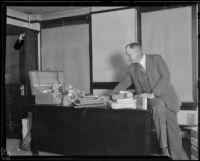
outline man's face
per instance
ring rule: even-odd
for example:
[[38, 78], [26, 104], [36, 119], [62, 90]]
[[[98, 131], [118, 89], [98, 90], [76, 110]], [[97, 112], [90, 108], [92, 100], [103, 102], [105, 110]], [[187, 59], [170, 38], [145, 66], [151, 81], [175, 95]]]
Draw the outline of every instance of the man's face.
[[143, 54], [142, 50], [138, 47], [135, 47], [131, 49], [129, 46], [126, 48], [126, 55], [127, 55], [130, 62], [131, 63], [138, 63], [142, 58]]

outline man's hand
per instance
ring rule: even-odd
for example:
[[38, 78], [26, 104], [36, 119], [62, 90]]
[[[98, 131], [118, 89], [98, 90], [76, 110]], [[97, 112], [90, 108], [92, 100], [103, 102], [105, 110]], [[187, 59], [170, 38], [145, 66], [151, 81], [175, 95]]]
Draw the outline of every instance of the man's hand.
[[144, 97], [146, 97], [150, 99], [154, 99], [155, 97], [156, 96], [152, 93], [144, 93], [139, 96]]
[[24, 39], [25, 33], [21, 34], [20, 33], [19, 39], [20, 41]]
[[100, 100], [105, 101], [111, 100], [111, 96], [100, 96], [100, 98], [99, 96]]

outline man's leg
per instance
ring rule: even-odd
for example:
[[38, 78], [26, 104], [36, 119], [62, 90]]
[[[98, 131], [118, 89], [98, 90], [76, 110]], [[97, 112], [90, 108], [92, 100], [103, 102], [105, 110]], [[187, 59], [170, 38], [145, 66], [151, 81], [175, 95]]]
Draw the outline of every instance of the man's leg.
[[177, 113], [175, 113], [168, 108], [166, 108], [167, 128], [168, 143], [169, 147], [170, 154], [172, 158], [172, 159], [177, 160], [187, 160], [189, 159], [187, 155], [184, 151], [182, 145], [182, 141], [181, 132], [178, 124], [177, 117]]
[[153, 119], [157, 135], [159, 141], [160, 147], [162, 150], [165, 149], [167, 149], [168, 145], [167, 143], [167, 139], [166, 122], [166, 108], [164, 102], [160, 99], [156, 97], [157, 98], [152, 99], [148, 99], [148, 106], [153, 109]]

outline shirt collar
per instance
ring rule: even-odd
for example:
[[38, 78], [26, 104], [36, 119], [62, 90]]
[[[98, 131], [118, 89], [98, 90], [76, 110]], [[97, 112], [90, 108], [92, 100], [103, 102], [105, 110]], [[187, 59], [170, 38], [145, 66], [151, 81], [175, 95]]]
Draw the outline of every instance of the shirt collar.
[[146, 55], [144, 54], [142, 58], [139, 62], [146, 70], [146, 62], [145, 64], [146, 60]]

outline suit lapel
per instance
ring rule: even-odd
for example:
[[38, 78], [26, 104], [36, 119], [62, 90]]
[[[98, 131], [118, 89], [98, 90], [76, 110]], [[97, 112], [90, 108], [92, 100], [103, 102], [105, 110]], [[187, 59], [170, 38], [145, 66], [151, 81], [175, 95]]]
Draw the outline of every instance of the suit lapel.
[[153, 84], [151, 75], [153, 67], [153, 64], [152, 59], [150, 55], [146, 55], [146, 73], [148, 77], [151, 88], [153, 88]]
[[141, 85], [142, 82], [142, 79], [139, 65], [137, 64], [135, 64], [135, 73], [137, 78]]
[[138, 93], [141, 93], [141, 87], [142, 89], [141, 82], [141, 76], [139, 70], [139, 66], [136, 64], [134, 64], [134, 72], [135, 78], [136, 82], [135, 80], [135, 85], [138, 91]]

